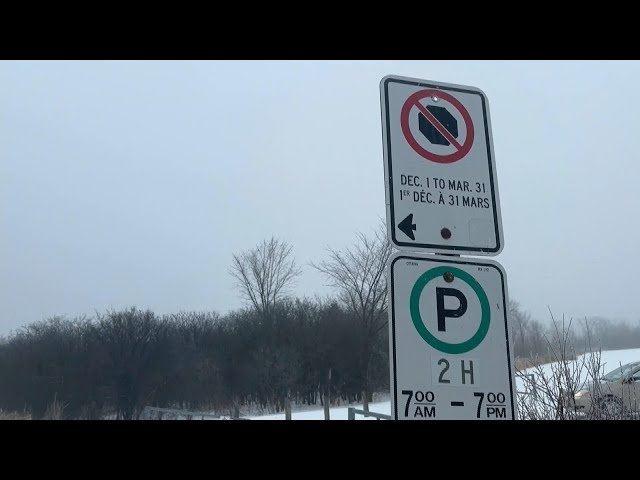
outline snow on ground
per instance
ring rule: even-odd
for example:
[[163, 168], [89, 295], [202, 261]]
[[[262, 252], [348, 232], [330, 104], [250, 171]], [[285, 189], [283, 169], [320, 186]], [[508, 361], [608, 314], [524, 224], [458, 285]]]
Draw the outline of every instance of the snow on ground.
[[[603, 366], [603, 374], [629, 362], [640, 360], [640, 349], [636, 349], [605, 351], [601, 352], [601, 363]], [[318, 410], [292, 411], [292, 420], [324, 420], [324, 409], [316, 409]], [[348, 407], [341, 406], [330, 408], [330, 420], [348, 420]], [[379, 413], [390, 415], [390, 401], [386, 401], [369, 404], [369, 411]], [[246, 417], [254, 420], [285, 420], [284, 413]], [[548, 364], [541, 367], [548, 379], [552, 377], [552, 365]], [[525, 387], [521, 378], [516, 378], [517, 391], [525, 391]], [[587, 370], [583, 368], [581, 372], [581, 379], [584, 381], [588, 380]], [[367, 418], [357, 415], [355, 420], [377, 420], [374, 418]], [[350, 406], [359, 409], [363, 409], [362, 404], [354, 404]], [[536, 369], [529, 369], [525, 373], [533, 373]], [[576, 361], [580, 366], [581, 355]]]
[[[324, 409], [318, 410], [292, 411], [292, 420], [324, 420]], [[330, 410], [330, 420], [348, 420], [348, 407], [332, 407]], [[369, 412], [380, 413], [390, 415], [390, 401], [385, 402], [369, 403]], [[253, 420], [284, 420], [286, 415], [282, 414], [275, 414], [252, 417], [247, 417]], [[376, 420], [376, 418], [368, 417], [357, 415], [356, 420]], [[363, 404], [352, 404], [351, 407], [362, 410]]]
[[606, 351], [602, 352], [601, 359], [602, 360], [605, 374], [614, 369], [624, 364], [640, 360], [640, 348], [636, 349]]
[[[600, 362], [602, 366], [601, 375], [605, 374], [627, 363], [640, 360], [640, 349], [628, 349], [626, 350], [620, 350], [602, 351], [600, 355]], [[588, 362], [591, 354], [579, 355], [575, 362], [567, 362], [567, 367], [571, 370], [576, 371], [580, 376], [580, 384], [585, 383], [592, 379], [586, 366], [582, 366], [584, 361]], [[532, 373], [537, 377], [542, 373], [547, 380], [553, 378], [553, 369], [556, 363], [542, 365], [540, 368], [535, 367], [525, 370], [524, 373]], [[517, 390], [521, 392], [526, 390], [525, 383], [522, 378], [517, 377], [516, 382]]]

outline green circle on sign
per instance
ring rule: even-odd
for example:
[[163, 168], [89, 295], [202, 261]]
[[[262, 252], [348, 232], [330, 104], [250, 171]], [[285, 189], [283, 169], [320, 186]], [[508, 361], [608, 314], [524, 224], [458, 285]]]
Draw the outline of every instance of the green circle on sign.
[[[490, 323], [490, 308], [488, 299], [485, 292], [480, 285], [471, 275], [464, 271], [454, 267], [442, 266], [429, 270], [419, 277], [412, 290], [410, 297], [410, 312], [413, 323], [420, 336], [431, 346], [442, 352], [450, 354], [458, 354], [465, 353], [473, 349], [479, 345], [485, 337], [489, 329]], [[479, 299], [481, 307], [481, 321], [478, 329], [472, 337], [465, 341], [460, 343], [447, 343], [437, 338], [429, 332], [422, 320], [419, 309], [419, 303], [422, 292], [428, 283], [432, 280], [444, 274], [446, 272], [450, 272], [454, 273], [455, 277], [461, 279], [473, 289]]]

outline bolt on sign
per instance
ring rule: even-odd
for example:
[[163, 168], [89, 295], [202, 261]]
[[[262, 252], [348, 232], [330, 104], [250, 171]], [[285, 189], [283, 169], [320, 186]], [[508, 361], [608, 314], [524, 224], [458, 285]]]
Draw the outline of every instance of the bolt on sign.
[[478, 88], [390, 75], [383, 78], [380, 83], [388, 233], [391, 243], [400, 250], [424, 250], [437, 253], [484, 255], [497, 255], [503, 249], [503, 238], [496, 170], [487, 96]]
[[507, 307], [508, 303], [506, 275], [502, 267], [494, 260], [445, 257], [438, 255], [397, 252], [391, 257], [388, 271], [390, 290], [390, 318], [391, 417], [396, 420], [431, 420], [464, 419], [471, 420], [516, 419], [516, 401], [513, 363]]

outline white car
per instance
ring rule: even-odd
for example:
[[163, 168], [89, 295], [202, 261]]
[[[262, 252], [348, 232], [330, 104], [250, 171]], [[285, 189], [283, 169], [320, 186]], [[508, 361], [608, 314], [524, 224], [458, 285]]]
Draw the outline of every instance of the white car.
[[575, 393], [572, 403], [577, 412], [596, 413], [604, 417], [618, 418], [633, 413], [640, 412], [640, 361], [623, 365], [607, 373], [596, 382], [591, 382], [582, 389]]

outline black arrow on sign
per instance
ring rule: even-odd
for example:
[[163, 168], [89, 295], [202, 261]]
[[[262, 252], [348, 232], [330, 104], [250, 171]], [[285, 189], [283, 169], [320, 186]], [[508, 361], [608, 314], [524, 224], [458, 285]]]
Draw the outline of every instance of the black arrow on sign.
[[406, 235], [412, 240], [416, 240], [413, 231], [416, 231], [416, 226], [413, 222], [413, 214], [409, 214], [407, 217], [398, 224], [398, 228]]

